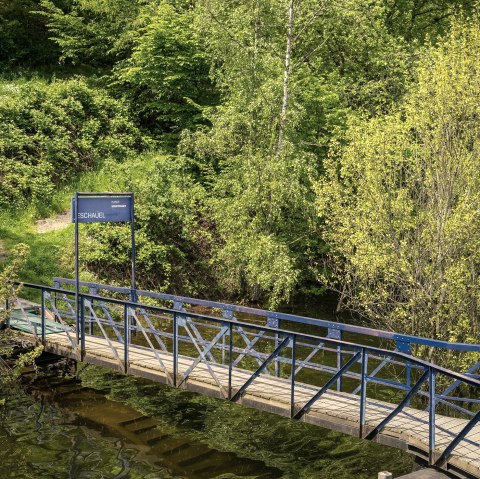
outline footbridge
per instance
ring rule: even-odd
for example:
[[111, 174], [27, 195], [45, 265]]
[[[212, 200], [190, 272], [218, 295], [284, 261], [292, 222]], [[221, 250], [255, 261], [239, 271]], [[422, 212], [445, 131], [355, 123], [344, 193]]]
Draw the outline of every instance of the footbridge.
[[[406, 450], [421, 458], [427, 464], [459, 478], [480, 478], [480, 345], [445, 342], [335, 322], [197, 299], [82, 282], [76, 305], [73, 280], [55, 278], [54, 287], [16, 283], [14, 287], [15, 299], [9, 325], [44, 346], [50, 352], [186, 389], [313, 424]], [[472, 364], [462, 373], [441, 367], [421, 357], [454, 357], [459, 364]], [[39, 304], [27, 303], [20, 299], [26, 290], [34, 290]]]

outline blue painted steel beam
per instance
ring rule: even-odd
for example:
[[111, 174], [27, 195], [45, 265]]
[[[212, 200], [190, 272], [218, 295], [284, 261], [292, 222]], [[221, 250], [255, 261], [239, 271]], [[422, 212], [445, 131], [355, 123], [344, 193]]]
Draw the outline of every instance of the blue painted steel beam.
[[445, 450], [441, 455], [439, 459], [436, 461], [435, 466], [442, 467], [457, 446], [476, 425], [480, 420], [480, 410], [474, 417], [462, 430], [455, 438]]
[[[312, 318], [236, 305], [167, 294], [157, 293], [141, 290], [137, 290], [137, 295], [142, 296], [169, 301], [174, 301], [186, 304], [191, 304], [260, 316], [273, 318], [325, 328], [336, 329], [353, 333], [369, 336], [393, 340], [400, 346], [404, 344], [415, 344], [434, 347], [451, 350], [480, 352], [480, 344], [457, 343], [435, 340], [427, 338], [414, 336], [359, 326]], [[95, 287], [99, 289], [103, 289], [107, 291], [118, 292], [129, 294], [131, 290], [127, 288], [118, 287], [87, 282], [80, 282], [81, 286]], [[58, 284], [74, 285], [76, 282], [70, 279], [57, 277], [53, 280]]]
[[[333, 347], [340, 346], [351, 350], [361, 348], [370, 353], [397, 359], [405, 362], [409, 361], [417, 366], [426, 368], [430, 367], [434, 368], [437, 372], [454, 379], [458, 379], [466, 384], [476, 387], [480, 387], [480, 380], [438, 366], [401, 352], [388, 350], [372, 346], [357, 344], [342, 340], [337, 340], [325, 337], [317, 336], [283, 329], [279, 331], [291, 337], [295, 336], [309, 341], [321, 341]], [[246, 329], [269, 332], [272, 334], [279, 333], [278, 329], [270, 328], [267, 326], [257, 325], [240, 321], [230, 321], [226, 319], [195, 313], [189, 312], [187, 316], [214, 323], [227, 323], [232, 322], [236, 327], [240, 326]], [[153, 306], [116, 299], [81, 293], [86, 299], [103, 301], [118, 305], [122, 305], [126, 304], [134, 308], [143, 308], [165, 314], [180, 313], [180, 312], [168, 308]], [[15, 282], [14, 284], [39, 290], [44, 289], [45, 291], [56, 292], [73, 295], [72, 291], [64, 290], [37, 285], [36, 284]], [[480, 345], [464, 345], [474, 348], [480, 348]]]
[[435, 429], [436, 418], [435, 414], [436, 410], [436, 372], [431, 368], [429, 368], [429, 429], [429, 465], [433, 465], [433, 458], [435, 447], [436, 432]]
[[285, 347], [289, 342], [291, 340], [291, 336], [286, 336], [283, 340], [263, 363], [252, 375], [240, 388], [232, 398], [231, 401], [235, 402], [239, 399], [250, 385], [266, 368], [278, 355]]
[[294, 415], [294, 419], [300, 419], [325, 392], [340, 378], [343, 374], [347, 370], [360, 359], [362, 352], [357, 352], [342, 368], [329, 379], [326, 383], [306, 404]]
[[359, 414], [360, 418], [359, 425], [359, 437], [362, 438], [365, 426], [366, 408], [367, 387], [368, 377], [368, 352], [362, 349], [361, 368], [361, 378], [360, 401], [360, 409]]
[[384, 419], [364, 438], [370, 440], [374, 439], [377, 434], [380, 433], [391, 420], [398, 415], [398, 414], [406, 405], [412, 397], [420, 388], [424, 382], [428, 380], [429, 376], [429, 370], [427, 369], [415, 385], [411, 388], [398, 406]]

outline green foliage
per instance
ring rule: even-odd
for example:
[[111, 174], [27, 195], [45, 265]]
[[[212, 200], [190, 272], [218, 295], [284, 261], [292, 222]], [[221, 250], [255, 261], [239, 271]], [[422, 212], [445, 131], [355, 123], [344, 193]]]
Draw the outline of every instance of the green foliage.
[[[186, 164], [175, 157], [155, 154], [127, 162], [121, 166], [113, 163], [105, 167], [102, 174], [115, 179], [115, 183], [110, 186], [116, 191], [135, 191], [137, 261], [138, 277], [141, 287], [161, 291], [167, 290], [193, 294], [206, 289], [212, 282], [210, 269], [208, 261], [212, 242], [208, 221], [203, 206], [205, 193], [203, 188], [196, 184]], [[99, 277], [107, 276], [119, 284], [126, 285], [130, 276], [130, 230], [128, 226], [111, 225], [107, 228], [102, 224], [90, 226], [84, 241], [85, 247], [81, 254], [87, 267]]]
[[131, 122], [123, 104], [110, 98], [103, 90], [91, 88], [82, 80], [51, 82], [33, 81], [22, 83], [3, 82], [0, 87], [0, 207], [19, 207], [29, 200], [36, 202], [47, 202], [55, 187], [81, 172], [98, 167], [106, 157], [120, 161], [142, 146], [143, 141], [139, 132]]
[[360, 312], [387, 328], [449, 341], [477, 342], [480, 329], [479, 319], [480, 249], [480, 171], [478, 167], [480, 156], [479, 105], [477, 99], [480, 92], [480, 72], [477, 60], [480, 50], [480, 28], [476, 17], [470, 24], [457, 23], [443, 44], [427, 51], [419, 67], [417, 80], [412, 86], [404, 104], [399, 111], [380, 118], [352, 122], [347, 137], [348, 144], [329, 160], [326, 178], [320, 185], [318, 203], [325, 220], [324, 236], [332, 246], [330, 255], [334, 274], [330, 280], [342, 293], [346, 306]]
[[[419, 320], [411, 320], [425, 307], [432, 333], [441, 336], [446, 330], [435, 322], [442, 315], [466, 325], [478, 313], [455, 305], [467, 294], [467, 278], [477, 278], [467, 267], [468, 249], [454, 244], [447, 231], [475, 227], [475, 210], [462, 205], [458, 228], [436, 225], [447, 221], [434, 198], [435, 171], [452, 172], [453, 138], [460, 160], [455, 160], [457, 172], [441, 180], [452, 185], [476, 178], [472, 167], [464, 164], [475, 141], [475, 35], [454, 27], [450, 42], [434, 51], [428, 46], [449, 31], [454, 12], [474, 10], [474, 2], [452, 0], [14, 0], [0, 4], [0, 63], [51, 66], [58, 58], [70, 68], [93, 72], [101, 75], [89, 80], [0, 82], [0, 209], [23, 208], [30, 201], [39, 213], [67, 209], [71, 190], [135, 190], [137, 198], [138, 269], [143, 288], [212, 293], [277, 305], [296, 293], [324, 290], [317, 280], [327, 276], [351, 307], [373, 318], [389, 317], [413, 332], [429, 329]], [[124, 284], [129, 273], [129, 229], [119, 225], [88, 227], [84, 274]], [[64, 257], [64, 264], [57, 264], [69, 231], [34, 237], [22, 221], [15, 229], [3, 215], [0, 232], [10, 248], [14, 242], [26, 239], [33, 249], [29, 267], [33, 276], [71, 268], [72, 257]], [[172, 153], [180, 138], [177, 158], [160, 154], [143, 155], [133, 161], [133, 154], [145, 148], [140, 127]], [[440, 104], [459, 110], [444, 129], [445, 113], [440, 111]], [[317, 216], [314, 185], [320, 183], [322, 217]], [[465, 327], [452, 327], [447, 337], [465, 339]], [[445, 248], [442, 258], [456, 257], [451, 263], [433, 257], [440, 244]], [[404, 99], [420, 59], [419, 78]], [[328, 264], [323, 261], [327, 241], [332, 252]], [[54, 246], [47, 255], [39, 251], [50, 241]], [[430, 87], [431, 71], [442, 72]], [[403, 307], [389, 303], [394, 296]]]
[[38, 7], [38, 0], [2, 0], [0, 4], [0, 62], [4, 67], [31, 66], [38, 66], [56, 61], [59, 53], [54, 43], [49, 40], [48, 31], [41, 18], [32, 12]]
[[107, 1], [75, 0], [63, 3], [56, 0], [40, 0], [40, 13], [46, 20], [51, 38], [61, 49], [61, 61], [69, 61], [75, 64], [86, 64], [98, 67], [111, 67], [118, 60], [126, 57], [130, 51], [131, 44], [130, 33], [139, 10], [139, 0], [111, 0]]
[[388, 11], [386, 20], [386, 24], [391, 31], [398, 35], [415, 44], [415, 42], [423, 42], [430, 39], [434, 40], [448, 33], [453, 18], [454, 20], [456, 14], [472, 14], [478, 6], [477, 2], [473, 0], [397, 0], [395, 1], [386, 1], [385, 4]]
[[332, 139], [341, 134], [348, 108], [365, 109], [371, 113], [386, 107], [403, 93], [407, 57], [403, 44], [388, 33], [384, 22], [386, 13], [381, 2], [319, 2], [308, 1], [293, 5], [294, 13], [290, 28], [286, 28], [289, 2], [282, 0], [236, 2], [205, 0], [198, 3], [199, 29], [208, 40], [208, 51], [212, 61], [212, 75], [222, 94], [221, 105], [203, 110], [204, 114], [213, 127], [184, 133], [180, 151], [196, 161], [204, 182], [211, 187], [212, 197], [209, 203], [222, 243], [216, 259], [223, 269], [222, 286], [231, 292], [254, 299], [269, 299], [271, 307], [288, 299], [292, 293], [312, 282], [318, 271], [318, 258], [323, 252], [323, 242], [319, 235], [319, 222], [314, 213], [311, 183], [322, 173], [322, 163]]
[[209, 104], [216, 98], [209, 77], [209, 67], [201, 38], [193, 27], [195, 20], [194, 12], [189, 2], [162, 0], [154, 7], [144, 10], [138, 21], [142, 26], [136, 35], [132, 54], [128, 60], [120, 64], [116, 71], [116, 86], [129, 100], [133, 110], [138, 116], [142, 124], [155, 131], [178, 134], [181, 129], [194, 126], [202, 120], [201, 105]]
[[2, 308], [0, 311], [0, 323], [2, 323], [6, 320], [9, 313], [8, 309], [3, 308], [7, 301], [12, 299], [12, 283], [18, 279], [18, 275], [25, 262], [29, 252], [28, 246], [24, 244], [18, 244], [13, 249], [11, 253], [11, 260], [3, 269], [0, 273], [0, 304]]

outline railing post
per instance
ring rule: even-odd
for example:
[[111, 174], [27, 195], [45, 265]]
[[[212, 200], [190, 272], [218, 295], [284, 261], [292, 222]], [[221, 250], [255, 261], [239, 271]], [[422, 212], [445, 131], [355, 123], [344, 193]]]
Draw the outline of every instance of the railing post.
[[124, 363], [124, 373], [126, 374], [128, 373], [129, 359], [129, 325], [130, 327], [129, 321], [128, 306], [126, 303], [124, 306]]
[[41, 340], [43, 345], [45, 346], [46, 339], [46, 335], [45, 312], [45, 297], [44, 292], [45, 294], [44, 288], [41, 288]]
[[[342, 350], [342, 346], [338, 346], [337, 349], [337, 370], [340, 370], [342, 366], [343, 358]], [[341, 392], [343, 388], [343, 378], [344, 377], [340, 376], [337, 382], [337, 391]], [[341, 342], [343, 334], [341, 330], [338, 330], [338, 335], [336, 339], [340, 340]]]
[[80, 297], [80, 320], [81, 336], [80, 334], [81, 342], [81, 359], [83, 362], [85, 355], [86, 351], [85, 344], [85, 298], [82, 294]]
[[177, 380], [178, 358], [178, 323], [177, 314], [175, 311], [173, 314], [173, 384], [175, 388], [177, 385]]
[[[94, 330], [94, 326], [93, 319], [90, 319], [89, 324], [89, 334], [93, 336]], [[89, 290], [89, 294], [93, 295], [97, 295], [98, 293], [98, 289], [96, 288], [90, 287]]]
[[228, 399], [231, 400], [232, 396], [232, 380], [233, 358], [233, 325], [230, 321], [229, 326], [229, 364], [228, 385]]
[[[411, 387], [411, 366], [410, 361], [406, 361], [406, 386], [409, 390]], [[407, 407], [411, 406], [410, 405], [410, 400], [407, 404]]]
[[10, 328], [10, 318], [11, 320], [9, 309], [9, 301], [8, 296], [5, 300], [5, 311], [7, 315], [6, 322], [6, 327], [9, 328]]
[[296, 335], [292, 335], [291, 339], [292, 343], [291, 348], [292, 346], [291, 367], [291, 388], [290, 409], [290, 416], [292, 419], [295, 415], [295, 381], [296, 359]]
[[429, 370], [429, 465], [433, 465], [435, 461], [434, 460], [435, 441], [436, 415], [436, 371], [430, 367]]
[[[222, 364], [225, 365], [226, 357], [226, 340], [225, 335], [223, 335], [222, 340]], [[222, 309], [222, 314], [224, 318], [229, 320], [233, 320], [233, 311], [226, 309]]]
[[[274, 316], [267, 316], [267, 325], [268, 327], [278, 329], [280, 326], [280, 320]], [[274, 374], [276, 377], [280, 377], [280, 361], [277, 359], [275, 359], [274, 364]], [[275, 333], [274, 338], [275, 336], [275, 344], [274, 349], [276, 349], [280, 343], [280, 341], [278, 333]]]
[[359, 428], [359, 437], [363, 439], [364, 433], [366, 413], [366, 397], [368, 366], [368, 354], [366, 350], [362, 347], [361, 364], [361, 378], [360, 401]]

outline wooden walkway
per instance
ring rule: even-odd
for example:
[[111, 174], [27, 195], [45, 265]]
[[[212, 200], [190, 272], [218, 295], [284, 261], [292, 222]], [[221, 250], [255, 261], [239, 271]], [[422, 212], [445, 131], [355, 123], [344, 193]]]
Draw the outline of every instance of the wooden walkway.
[[[359, 434], [359, 397], [351, 394], [327, 391], [301, 419], [306, 422], [356, 436]], [[405, 407], [376, 438], [377, 442], [410, 451], [424, 458], [428, 456], [428, 412]], [[290, 381], [266, 375], [261, 375], [249, 387], [238, 403], [272, 413], [290, 417]], [[168, 384], [167, 374], [162, 369], [159, 363], [159, 356], [170, 375], [173, 371], [173, 356], [168, 353], [129, 345], [129, 374], [150, 379]], [[480, 477], [480, 425], [477, 425], [457, 447], [448, 462], [448, 468], [456, 473], [457, 477]], [[117, 354], [112, 349], [106, 339], [88, 335], [85, 340], [86, 349], [85, 362], [123, 371], [123, 343], [110, 340]], [[199, 363], [190, 374], [188, 380], [181, 386], [189, 390], [206, 394], [219, 398], [225, 398], [205, 363]], [[466, 420], [448, 417], [436, 414], [436, 447], [439, 454], [445, 449], [466, 424]], [[48, 334], [45, 347], [47, 351], [75, 359], [80, 360], [79, 350], [73, 347], [66, 333]], [[394, 409], [395, 405], [367, 398], [365, 434], [371, 430]], [[300, 409], [313, 395], [319, 389], [296, 382], [295, 389], [295, 404]], [[234, 391], [242, 386], [251, 376], [251, 372], [235, 368], [232, 377], [232, 386]], [[228, 384], [228, 366], [208, 364], [226, 391]], [[178, 362], [178, 372], [180, 376], [195, 362], [193, 358], [180, 356]]]

